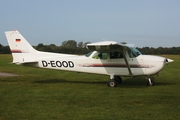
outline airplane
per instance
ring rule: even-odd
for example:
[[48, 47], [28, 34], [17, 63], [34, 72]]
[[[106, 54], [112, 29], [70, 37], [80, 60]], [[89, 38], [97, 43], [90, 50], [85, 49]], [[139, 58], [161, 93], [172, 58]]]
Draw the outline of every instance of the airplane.
[[90, 73], [106, 75], [110, 75], [110, 79], [108, 82], [108, 87], [117, 87], [117, 85], [122, 83], [122, 77], [128, 77], [145, 76], [147, 80], [147, 86], [153, 86], [155, 81], [151, 79], [151, 76], [158, 75], [165, 65], [169, 63], [173, 62], [173, 60], [166, 58], [158, 56], [148, 55], [142, 55], [141, 52], [136, 49], [134, 45], [124, 43], [124, 42], [120, 43], [113, 41], [106, 41], [98, 42], [87, 44], [87, 48], [93, 52], [91, 52], [83, 56], [75, 55], [46, 52], [44, 52], [35, 50], [21, 34], [16, 30], [14, 31], [6, 31], [5, 33], [11, 52], [13, 57], [13, 61], [12, 63], [21, 65], [25, 65], [48, 69], [61, 70]]

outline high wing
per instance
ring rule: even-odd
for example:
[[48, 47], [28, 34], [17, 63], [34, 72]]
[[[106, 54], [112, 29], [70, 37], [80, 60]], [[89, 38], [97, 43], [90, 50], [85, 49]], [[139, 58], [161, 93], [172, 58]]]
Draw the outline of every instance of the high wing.
[[109, 51], [118, 50], [122, 50], [124, 48], [124, 44], [120, 44], [114, 41], [102, 41], [104, 42], [99, 42], [87, 44], [87, 46], [89, 50], [93, 50], [94, 52], [94, 50], [99, 51]]
[[98, 51], [122, 51], [124, 60], [125, 60], [128, 70], [130, 75], [133, 75], [129, 64], [125, 53], [126, 53], [127, 49], [131, 49], [129, 47], [134, 45], [130, 45], [125, 43], [120, 43], [113, 41], [102, 41], [104, 42], [99, 42], [87, 44], [87, 48], [90, 50], [95, 51], [93, 50]]

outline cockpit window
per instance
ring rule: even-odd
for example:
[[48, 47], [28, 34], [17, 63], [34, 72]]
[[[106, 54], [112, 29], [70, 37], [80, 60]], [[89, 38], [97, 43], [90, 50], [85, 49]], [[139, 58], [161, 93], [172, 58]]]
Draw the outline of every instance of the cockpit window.
[[99, 58], [99, 54], [101, 53], [95, 53], [92, 58], [97, 59]]
[[108, 58], [108, 54], [105, 52], [101, 52], [103, 53], [95, 53], [92, 58], [95, 59], [107, 59]]
[[123, 54], [120, 52], [110, 52], [110, 59], [116, 59], [123, 58]]

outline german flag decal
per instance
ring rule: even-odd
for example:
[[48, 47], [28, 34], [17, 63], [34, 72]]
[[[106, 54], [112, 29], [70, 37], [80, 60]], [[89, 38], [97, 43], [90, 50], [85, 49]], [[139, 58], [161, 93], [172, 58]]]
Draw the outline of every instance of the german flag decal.
[[20, 39], [16, 39], [16, 42], [20, 42], [22, 40]]

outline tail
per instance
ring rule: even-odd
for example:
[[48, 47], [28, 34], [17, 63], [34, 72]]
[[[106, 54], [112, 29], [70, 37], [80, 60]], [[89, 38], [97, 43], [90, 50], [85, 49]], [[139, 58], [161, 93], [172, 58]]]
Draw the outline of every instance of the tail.
[[6, 37], [11, 51], [13, 58], [13, 63], [20, 64], [30, 62], [37, 62], [36, 58], [36, 54], [37, 52], [27, 41], [18, 31], [9, 31], [5, 32]]

